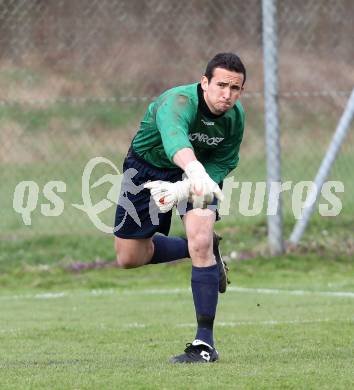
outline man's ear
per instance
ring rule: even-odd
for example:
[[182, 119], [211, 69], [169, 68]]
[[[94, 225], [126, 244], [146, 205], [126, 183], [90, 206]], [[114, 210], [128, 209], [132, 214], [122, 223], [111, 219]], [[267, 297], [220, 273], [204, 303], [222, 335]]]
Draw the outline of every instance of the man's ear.
[[201, 86], [203, 90], [203, 91], [207, 91], [209, 82], [208, 83], [208, 79], [207, 77], [203, 75], [201, 79]]

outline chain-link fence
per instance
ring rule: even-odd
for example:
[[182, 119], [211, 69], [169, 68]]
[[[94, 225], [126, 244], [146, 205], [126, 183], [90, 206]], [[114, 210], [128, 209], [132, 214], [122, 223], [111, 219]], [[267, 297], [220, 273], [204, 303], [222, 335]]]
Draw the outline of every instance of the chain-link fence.
[[[0, 4], [0, 137], [1, 190], [0, 194], [1, 214], [0, 229], [6, 235], [21, 235], [29, 233], [95, 231], [87, 215], [71, 205], [82, 203], [81, 177], [86, 164], [92, 157], [102, 156], [114, 162], [118, 167], [138, 126], [141, 115], [150, 99], [170, 86], [198, 81], [208, 60], [217, 52], [226, 51], [238, 52], [248, 70], [246, 92], [242, 100], [247, 112], [246, 134], [241, 153], [241, 162], [236, 174], [238, 181], [265, 180], [265, 151], [263, 109], [262, 15], [261, 2], [193, 0], [189, 1], [135, 0], [126, 1], [96, 0], [83, 1], [3, 0]], [[282, 160], [283, 179], [295, 181], [313, 179], [354, 83], [354, 46], [351, 38], [354, 32], [354, 3], [349, 0], [314, 0], [300, 2], [278, 1], [280, 104]], [[353, 173], [354, 137], [351, 131], [330, 177], [342, 180], [347, 188], [343, 198], [344, 212], [352, 213]], [[23, 201], [30, 205], [31, 226], [26, 226], [19, 212], [14, 212], [13, 201], [16, 185], [23, 180], [35, 182], [37, 186], [27, 187]], [[63, 181], [66, 187], [57, 186], [64, 204], [49, 217], [52, 204], [42, 190], [49, 181]], [[96, 195], [93, 190], [92, 203], [98, 202], [109, 189], [107, 182]], [[113, 220], [114, 203], [102, 213], [102, 219]], [[289, 201], [284, 212], [290, 213]]]

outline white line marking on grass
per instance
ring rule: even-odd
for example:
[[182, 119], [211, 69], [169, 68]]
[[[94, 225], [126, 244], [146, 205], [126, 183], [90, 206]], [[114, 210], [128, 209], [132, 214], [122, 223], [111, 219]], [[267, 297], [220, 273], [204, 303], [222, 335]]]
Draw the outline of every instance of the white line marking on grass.
[[140, 323], [133, 322], [135, 323], [130, 323], [123, 325], [125, 328], [145, 328], [146, 326], [146, 324]]
[[[279, 321], [275, 320], [255, 321], [250, 321], [228, 322], [216, 322], [214, 326], [227, 327], [233, 327], [253, 325], [258, 325], [256, 326], [263, 325], [268, 326], [290, 324], [306, 324], [326, 322], [332, 322], [330, 321], [336, 322], [340, 321], [341, 322], [353, 322], [354, 318], [350, 319], [333, 319], [323, 318], [325, 319], [302, 320], [291, 320]], [[194, 327], [197, 325], [194, 323], [187, 323], [183, 324], [178, 324], [177, 327]]]
[[0, 333], [2, 334], [9, 333], [15, 333], [19, 332], [19, 329], [13, 329], [9, 328], [11, 329], [0, 329]]
[[320, 295], [324, 296], [343, 297], [347, 297], [354, 298], [354, 292], [332, 291], [322, 291], [300, 290], [290, 290], [278, 289], [258, 288], [254, 288], [232, 287], [228, 287], [228, 291], [246, 293], [272, 294], [276, 294], [299, 295], [299, 296], [306, 295]]
[[[253, 325], [256, 326], [265, 326], [284, 325], [309, 324], [329, 322], [354, 322], [354, 318], [348, 319], [333, 319], [325, 318], [321, 319], [303, 320], [300, 319], [296, 320], [275, 320], [253, 321], [225, 322], [216, 322], [214, 326], [225, 327], [236, 327]], [[134, 322], [132, 323], [122, 324], [122, 328], [134, 328], [136, 329], [150, 327], [155, 325], [151, 323], [147, 324]], [[174, 327], [179, 328], [191, 327], [194, 328], [196, 327], [196, 323], [182, 323], [178, 324], [175, 324]]]
[[32, 298], [39, 299], [52, 299], [61, 298], [67, 295], [67, 293], [63, 292], [58, 292], [56, 293], [43, 293], [34, 295], [34, 297]]
[[[36, 299], [55, 299], [72, 296], [97, 296], [120, 295], [127, 295], [131, 296], [140, 295], [152, 295], [183, 294], [192, 292], [190, 288], [162, 288], [160, 289], [139, 289], [133, 290], [97, 289], [86, 292], [78, 291], [80, 292], [53, 292], [32, 294], [14, 295], [0, 295], [0, 300], [13, 300]], [[228, 287], [228, 293], [243, 293], [264, 294], [287, 295], [301, 296], [306, 295], [314, 295], [343, 298], [354, 298], [354, 292], [340, 291], [322, 291], [300, 290], [270, 289], [264, 288]]]
[[[279, 295], [283, 294], [288, 295], [295, 295], [299, 296], [306, 295], [317, 295], [339, 297], [345, 297], [354, 298], [354, 292], [346, 292], [324, 291], [298, 290], [273, 289], [261, 288], [254, 288], [232, 287], [228, 287], [228, 292], [248, 293], [267, 294], [272, 294]], [[138, 295], [142, 294], [157, 295], [171, 294], [186, 293], [190, 293], [192, 289], [188, 288], [177, 288], [173, 289], [155, 289], [133, 290], [125, 290], [120, 293], [127, 295]]]
[[90, 295], [96, 296], [111, 295], [115, 293], [116, 293], [116, 291], [112, 289], [94, 289], [89, 292]]
[[123, 290], [121, 293], [125, 295], [138, 295], [142, 294], [151, 295], [159, 295], [172, 294], [172, 295], [176, 294], [185, 293], [190, 293], [192, 289], [188, 288], [170, 288], [172, 289], [167, 288], [164, 288], [160, 289], [153, 289], [133, 290]]

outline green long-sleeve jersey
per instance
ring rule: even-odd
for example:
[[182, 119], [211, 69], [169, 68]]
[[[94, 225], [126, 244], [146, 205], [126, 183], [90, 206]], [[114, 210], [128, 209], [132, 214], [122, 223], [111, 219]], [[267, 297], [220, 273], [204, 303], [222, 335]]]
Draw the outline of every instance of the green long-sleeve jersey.
[[216, 115], [210, 112], [204, 100], [200, 84], [193, 84], [176, 87], [166, 91], [150, 104], [141, 122], [140, 127], [132, 143], [133, 150], [146, 161], [160, 168], [177, 168], [172, 159], [176, 152], [184, 148], [192, 148], [197, 158], [204, 166], [209, 175], [215, 182], [219, 183], [237, 166], [239, 159], [239, 149], [242, 141], [244, 129], [244, 109], [239, 101], [229, 110], [221, 115]]

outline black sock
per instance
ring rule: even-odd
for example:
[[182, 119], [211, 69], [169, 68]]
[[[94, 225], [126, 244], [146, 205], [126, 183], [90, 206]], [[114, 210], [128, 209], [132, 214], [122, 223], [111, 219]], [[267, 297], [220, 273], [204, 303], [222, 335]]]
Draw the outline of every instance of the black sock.
[[192, 267], [192, 275], [191, 284], [195, 308], [198, 326], [196, 336], [195, 338], [203, 341], [212, 346], [214, 345], [213, 334], [213, 326], [218, 298], [219, 278], [219, 274], [217, 264], [207, 267]]
[[161, 235], [154, 235], [152, 240], [154, 244], [154, 253], [150, 263], [155, 264], [173, 261], [176, 260], [188, 257], [190, 257], [188, 249], [188, 242], [186, 239], [179, 237], [168, 237]]

